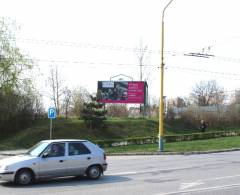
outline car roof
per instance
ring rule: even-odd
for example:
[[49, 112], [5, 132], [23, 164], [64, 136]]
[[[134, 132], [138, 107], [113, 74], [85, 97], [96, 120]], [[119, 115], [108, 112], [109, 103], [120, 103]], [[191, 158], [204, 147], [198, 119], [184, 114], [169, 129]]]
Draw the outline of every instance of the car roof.
[[53, 139], [51, 140], [43, 140], [40, 142], [46, 142], [50, 143], [59, 142], [86, 142], [87, 140], [73, 139]]

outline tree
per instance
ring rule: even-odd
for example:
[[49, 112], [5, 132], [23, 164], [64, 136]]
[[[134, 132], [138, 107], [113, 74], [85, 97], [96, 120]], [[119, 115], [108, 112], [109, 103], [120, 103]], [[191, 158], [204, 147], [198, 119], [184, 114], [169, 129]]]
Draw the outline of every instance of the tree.
[[24, 56], [20, 51], [15, 45], [15, 35], [13, 31], [15, 24], [11, 24], [11, 22], [2, 18], [0, 18], [0, 90], [5, 92], [13, 90], [17, 88], [22, 85], [22, 82], [24, 82], [23, 73], [32, 68], [32, 61]]
[[40, 94], [36, 93], [35, 93], [33, 97], [33, 104], [34, 116], [36, 120], [39, 116], [43, 116], [45, 112], [44, 109], [44, 108], [42, 100], [42, 96]]
[[167, 110], [166, 117], [168, 120], [172, 120], [176, 117], [176, 113], [174, 111], [174, 106], [171, 101], [168, 101], [167, 104]]
[[84, 106], [84, 107], [81, 113], [86, 125], [90, 128], [92, 129], [101, 128], [104, 126], [104, 120], [106, 120], [105, 113], [106, 115], [106, 110], [103, 108], [104, 104], [97, 102], [97, 98], [92, 96], [90, 96], [91, 100], [89, 103], [85, 103]]
[[208, 81], [201, 81], [200, 83], [196, 84], [192, 91], [191, 96], [193, 99], [194, 103], [195, 103], [199, 106], [205, 106], [216, 105], [220, 105], [224, 103], [225, 97], [224, 89], [222, 87], [218, 86], [217, 82], [215, 80], [212, 80]]
[[16, 47], [15, 40], [15, 30], [16, 25], [9, 20], [4, 19], [0, 17], [0, 128], [1, 138], [10, 134], [11, 133], [15, 133], [25, 127], [32, 123], [35, 118], [41, 111], [40, 101], [40, 97], [35, 93], [33, 84], [31, 78], [26, 78], [26, 74], [32, 69], [32, 61], [20, 52], [20, 49]]
[[109, 104], [111, 105], [107, 105], [107, 112], [108, 116], [115, 117], [127, 117], [129, 113], [128, 114], [128, 110], [126, 104]]
[[186, 103], [184, 99], [185, 98], [177, 97], [174, 102], [174, 106], [179, 107], [177, 108], [186, 107]]
[[57, 116], [59, 116], [60, 112], [60, 98], [63, 94], [63, 89], [64, 91], [63, 85], [63, 81], [60, 76], [57, 66], [51, 67], [50, 70], [50, 77], [49, 75], [48, 79], [50, 86], [51, 90], [51, 94], [50, 96], [54, 103], [54, 105], [56, 109]]
[[149, 110], [150, 116], [159, 117], [159, 99], [155, 97], [152, 97], [149, 105]]
[[232, 94], [231, 99], [231, 104], [240, 104], [240, 90], [235, 90], [235, 92], [236, 93]]
[[74, 115], [80, 117], [81, 119], [81, 111], [82, 111], [84, 107], [84, 103], [88, 102], [89, 100], [90, 102], [90, 95], [86, 88], [80, 87], [78, 87], [74, 89], [72, 93], [72, 111]]
[[63, 106], [65, 113], [65, 117], [67, 120], [68, 116], [69, 110], [71, 104], [72, 94], [71, 90], [66, 87], [65, 87], [63, 91], [63, 96], [64, 94], [63, 101]]

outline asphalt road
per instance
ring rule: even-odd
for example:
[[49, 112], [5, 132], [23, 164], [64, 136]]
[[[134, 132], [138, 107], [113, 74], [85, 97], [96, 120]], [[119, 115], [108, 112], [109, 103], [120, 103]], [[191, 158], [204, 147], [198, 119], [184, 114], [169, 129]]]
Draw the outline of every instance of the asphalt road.
[[77, 194], [90, 195], [144, 195], [197, 194], [236, 195], [240, 195], [240, 152], [229, 152], [227, 153], [204, 154], [192, 155], [172, 155], [150, 156], [122, 156], [108, 157], [109, 169], [102, 178], [96, 181], [92, 181], [85, 178], [68, 178], [39, 182], [27, 187], [17, 187], [10, 183], [0, 182], [0, 194], [3, 195], [13, 194], [30, 195], [60, 194], [65, 195], [73, 195]]

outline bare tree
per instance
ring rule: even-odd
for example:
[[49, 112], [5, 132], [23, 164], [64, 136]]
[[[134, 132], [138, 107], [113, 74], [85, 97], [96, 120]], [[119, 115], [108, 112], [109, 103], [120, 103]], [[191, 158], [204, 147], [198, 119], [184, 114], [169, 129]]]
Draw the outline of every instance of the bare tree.
[[81, 112], [84, 107], [84, 103], [85, 103], [90, 100], [90, 94], [85, 88], [81, 87], [77, 87], [77, 88], [73, 90], [72, 95], [72, 100], [73, 114], [74, 114], [79, 117], [81, 117]]
[[212, 80], [208, 81], [201, 81], [200, 83], [196, 84], [192, 91], [191, 96], [193, 99], [194, 103], [195, 103], [199, 106], [219, 105], [223, 104], [224, 101], [226, 96], [225, 95], [224, 90], [222, 87], [218, 86], [217, 82], [215, 80]]
[[174, 100], [173, 105], [179, 108], [184, 107], [186, 107], [186, 103], [184, 98], [180, 97], [178, 97]]
[[234, 94], [231, 95], [231, 103], [234, 104], [240, 104], [240, 90], [235, 90]]
[[107, 115], [111, 117], [127, 117], [129, 113], [128, 114], [128, 109], [126, 105], [127, 104], [111, 104], [107, 105]]
[[58, 71], [58, 67], [56, 66], [52, 66], [50, 70], [50, 75], [48, 79], [50, 86], [51, 90], [51, 94], [50, 96], [54, 103], [55, 108], [56, 108], [57, 115], [59, 116], [60, 110], [60, 97], [62, 96], [63, 92], [63, 81], [60, 76]]
[[152, 116], [156, 117], [157, 116], [158, 118], [159, 114], [159, 99], [155, 97], [152, 97], [150, 103], [148, 107], [149, 109], [149, 115]]
[[37, 92], [34, 96], [33, 108], [35, 115], [34, 117], [39, 117], [37, 116], [43, 115], [44, 111], [44, 106], [42, 100], [42, 96], [38, 93]]
[[69, 110], [71, 103], [72, 94], [71, 90], [67, 87], [65, 87], [63, 91], [63, 97], [64, 95], [63, 100], [63, 106], [65, 113], [65, 117], [67, 120], [68, 116]]

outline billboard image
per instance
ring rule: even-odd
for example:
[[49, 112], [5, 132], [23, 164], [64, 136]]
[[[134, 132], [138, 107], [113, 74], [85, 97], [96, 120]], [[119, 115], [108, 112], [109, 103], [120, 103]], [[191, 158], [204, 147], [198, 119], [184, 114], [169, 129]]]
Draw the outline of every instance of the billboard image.
[[139, 81], [98, 81], [98, 91], [97, 93], [98, 101], [104, 103], [137, 103], [142, 104], [144, 103], [145, 91], [145, 82]]

